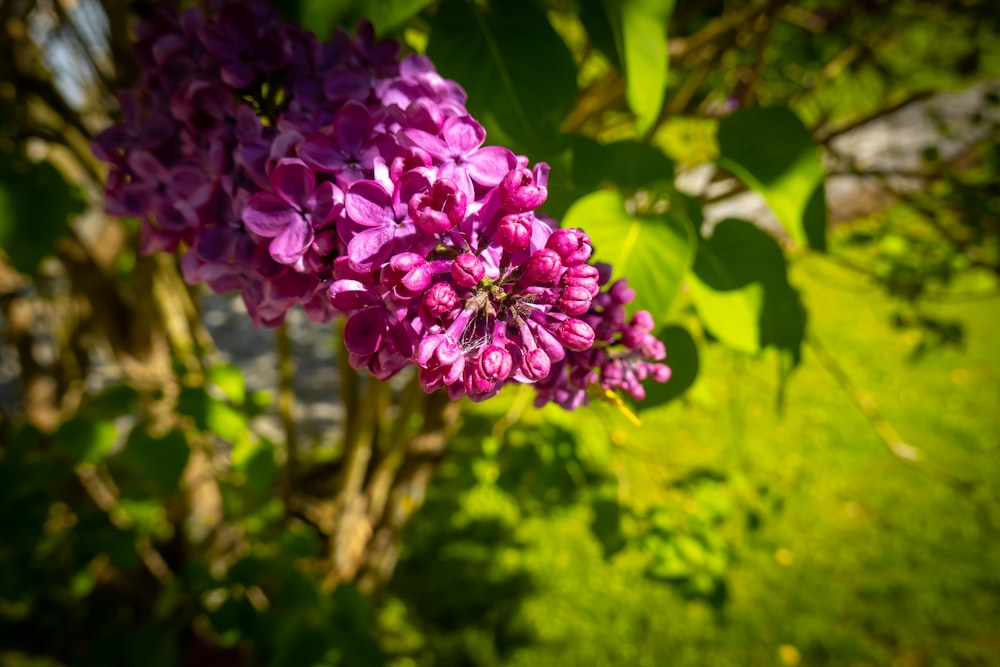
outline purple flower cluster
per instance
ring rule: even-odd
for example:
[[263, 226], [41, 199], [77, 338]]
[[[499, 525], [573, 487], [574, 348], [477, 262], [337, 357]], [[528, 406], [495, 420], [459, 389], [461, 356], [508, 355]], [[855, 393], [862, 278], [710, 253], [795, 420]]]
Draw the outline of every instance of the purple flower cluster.
[[99, 135], [94, 152], [111, 165], [105, 194], [109, 213], [141, 218], [143, 252], [181, 250], [184, 279], [218, 291], [239, 290], [256, 325], [277, 326], [297, 303], [317, 322], [346, 315], [345, 342], [352, 364], [383, 380], [414, 364], [425, 391], [446, 388], [451, 396], [485, 400], [509, 382], [536, 384], [539, 404], [552, 401], [571, 409], [586, 402], [587, 388], [595, 384], [643, 397], [642, 380], [666, 381], [663, 345], [652, 336], [653, 320], [644, 310], [626, 321], [625, 306], [635, 294], [620, 280], [606, 289], [611, 267], [590, 263], [592, 244], [583, 230], [562, 228], [536, 211], [546, 201], [548, 168], [501, 147], [485, 146], [485, 130], [465, 109], [465, 93], [456, 83], [443, 79], [426, 57], [413, 54], [399, 59], [399, 44], [375, 41], [370, 25], [363, 24], [355, 38], [340, 30], [326, 43], [278, 18], [270, 4], [220, 2], [209, 17], [196, 8], [180, 14], [161, 12], [138, 28], [136, 51], [142, 74], [132, 89], [120, 95], [123, 122]]

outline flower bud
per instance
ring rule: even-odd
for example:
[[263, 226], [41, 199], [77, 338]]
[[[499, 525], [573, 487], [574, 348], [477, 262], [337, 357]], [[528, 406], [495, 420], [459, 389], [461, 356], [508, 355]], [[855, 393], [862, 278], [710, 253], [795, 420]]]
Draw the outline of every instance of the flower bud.
[[562, 284], [569, 286], [578, 286], [587, 289], [592, 297], [596, 297], [600, 290], [598, 269], [593, 266], [586, 264], [579, 264], [570, 267], [565, 271], [561, 279]]
[[558, 301], [559, 306], [563, 312], [569, 315], [574, 316], [582, 315], [587, 312], [590, 307], [592, 298], [590, 292], [585, 287], [571, 285], [564, 288], [560, 294]]
[[583, 264], [591, 256], [593, 249], [589, 237], [580, 229], [557, 229], [549, 238], [545, 247], [554, 250], [560, 257], [564, 265], [568, 267]]
[[476, 285], [481, 281], [485, 274], [485, 268], [481, 260], [471, 253], [462, 253], [455, 258], [451, 266], [450, 271], [452, 277], [456, 283], [463, 287], [472, 287]]
[[525, 353], [521, 366], [522, 373], [533, 380], [540, 380], [548, 376], [551, 371], [551, 361], [549, 357], [543, 350], [537, 348]]
[[628, 304], [634, 299], [636, 294], [634, 290], [628, 287], [627, 280], [623, 279], [618, 279], [611, 287], [608, 292], [614, 301], [618, 304]]
[[624, 371], [620, 361], [614, 360], [604, 364], [601, 369], [601, 381], [604, 386], [608, 388], [619, 386], [624, 379]]
[[654, 319], [649, 311], [643, 310], [635, 313], [632, 318], [631, 325], [646, 333], [650, 332], [654, 329], [655, 325]]
[[502, 248], [510, 253], [527, 248], [530, 242], [532, 229], [530, 216], [521, 214], [512, 214], [503, 217], [500, 221], [497, 233], [497, 238]]
[[517, 213], [537, 209], [547, 199], [547, 189], [544, 184], [537, 183], [534, 174], [525, 167], [520, 167], [509, 172], [501, 181], [498, 187], [501, 205], [506, 210]]
[[412, 196], [407, 206], [408, 214], [418, 228], [427, 233], [438, 233], [446, 231], [458, 223], [464, 218], [467, 208], [467, 198], [464, 192], [458, 189], [453, 182], [448, 179], [439, 179], [432, 185], [429, 193], [418, 193]]
[[424, 297], [424, 304], [429, 312], [434, 316], [438, 317], [454, 308], [458, 302], [458, 298], [453, 288], [447, 282], [439, 282], [430, 286]]
[[570, 318], [561, 323], [556, 333], [557, 338], [569, 349], [575, 351], [583, 351], [588, 349], [593, 345], [595, 337], [595, 332], [589, 325], [578, 319]]
[[647, 333], [639, 328], [634, 326], [628, 326], [622, 331], [621, 340], [621, 344], [632, 350], [638, 349], [642, 345]]
[[672, 370], [667, 365], [660, 363], [651, 365], [651, 376], [654, 381], [660, 383], [668, 382], [672, 374]]
[[666, 352], [664, 344], [659, 340], [655, 338], [652, 334], [647, 334], [641, 345], [640, 350], [643, 355], [648, 358], [656, 361], [660, 361], [666, 357]]
[[496, 385], [496, 381], [484, 376], [477, 364], [465, 378], [465, 389], [467, 394], [473, 396], [491, 391]]
[[550, 249], [544, 248], [535, 252], [528, 261], [525, 271], [525, 276], [530, 282], [537, 283], [552, 283], [557, 280], [563, 267], [559, 257], [557, 253]]
[[610, 264], [603, 262], [596, 262], [594, 266], [598, 271], [598, 283], [602, 286], [607, 284], [610, 280], [612, 276], [613, 268]]
[[505, 348], [495, 345], [489, 345], [482, 352], [479, 359], [478, 368], [482, 377], [486, 378], [494, 382], [506, 379], [510, 374], [512, 370], [512, 358], [509, 352]]

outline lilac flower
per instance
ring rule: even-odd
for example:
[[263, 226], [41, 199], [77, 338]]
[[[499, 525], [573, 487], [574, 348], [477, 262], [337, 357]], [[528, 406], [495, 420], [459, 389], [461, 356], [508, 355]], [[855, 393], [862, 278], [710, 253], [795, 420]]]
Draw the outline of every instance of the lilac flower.
[[586, 403], [588, 390], [595, 385], [642, 398], [644, 381], [664, 381], [670, 376], [651, 316], [641, 311], [628, 318], [626, 307], [635, 295], [623, 280], [610, 284], [610, 267], [591, 263], [592, 241], [581, 229], [563, 229], [538, 211], [548, 196], [548, 169], [502, 147], [484, 147], [486, 133], [465, 109], [465, 91], [439, 75], [427, 57], [413, 54], [400, 60], [397, 42], [376, 42], [371, 24], [361, 24], [356, 38], [339, 29], [324, 45], [307, 32], [282, 22], [268, 3], [213, 0], [210, 17], [195, 8], [180, 15], [164, 10], [137, 27], [136, 53], [143, 70], [133, 90], [121, 95], [123, 122], [98, 135], [93, 152], [111, 165], [105, 190], [108, 212], [142, 218], [140, 237], [144, 253], [186, 247], [181, 266], [185, 280], [218, 291], [239, 290], [256, 326], [278, 326], [297, 304], [316, 322], [345, 316], [344, 339], [350, 365], [383, 380], [413, 365], [425, 391], [446, 390], [452, 398], [488, 399], [510, 383], [533, 384], [540, 404], [551, 401], [570, 409]]
[[440, 162], [439, 175], [456, 183], [470, 201], [475, 197], [474, 183], [488, 187], [495, 187], [517, 163], [511, 150], [501, 147], [481, 148], [486, 136], [485, 129], [468, 115], [451, 118], [444, 122], [439, 136], [417, 129], [405, 129], [400, 132], [401, 139], [409, 145], [420, 148]]
[[317, 187], [314, 173], [301, 160], [294, 158], [285, 158], [271, 171], [272, 192], [257, 192], [250, 197], [244, 210], [243, 220], [249, 230], [263, 237], [273, 239], [268, 247], [273, 258], [280, 263], [293, 266], [301, 259], [314, 240], [314, 228], [326, 223], [333, 212], [335, 196], [335, 185], [326, 181]]
[[259, 73], [274, 72], [288, 63], [291, 57], [291, 47], [282, 33], [274, 28], [263, 30], [258, 17], [248, 8], [239, 4], [227, 4], [221, 11], [217, 19], [202, 26], [199, 32], [200, 41], [210, 53], [219, 59], [221, 76], [224, 83], [236, 89], [246, 89], [256, 81]]

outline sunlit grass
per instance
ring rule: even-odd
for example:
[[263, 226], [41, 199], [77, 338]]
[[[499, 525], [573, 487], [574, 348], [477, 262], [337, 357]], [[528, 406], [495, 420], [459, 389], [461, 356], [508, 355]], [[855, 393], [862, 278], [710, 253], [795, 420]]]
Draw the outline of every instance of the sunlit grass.
[[[1000, 664], [1000, 632], [993, 620], [1000, 616], [1000, 433], [1000, 321], [997, 300], [933, 305], [931, 314], [963, 323], [962, 347], [929, 347], [914, 360], [921, 334], [892, 328], [892, 317], [900, 306], [867, 280], [822, 257], [796, 260], [791, 277], [810, 305], [810, 334], [830, 356], [824, 365], [813, 344], [805, 346], [803, 364], [792, 376], [781, 415], [775, 409], [777, 375], [772, 357], [747, 358], [714, 345], [702, 346], [701, 375], [684, 399], [642, 414], [643, 424], [637, 429], [607, 405], [569, 415], [526, 408], [512, 446], [546, 446], [531, 440], [531, 425], [555, 424], [575, 431], [582, 470], [608, 470], [618, 482], [533, 503], [516, 487], [495, 495], [495, 515], [513, 542], [492, 567], [529, 576], [532, 585], [501, 625], [522, 632], [502, 653], [475, 649], [488, 636], [504, 647], [503, 633], [474, 615], [454, 620], [467, 637], [459, 653], [478, 664], [643, 665], [899, 664], [904, 665]], [[590, 530], [592, 498], [612, 496], [631, 507], [670, 506], [681, 516], [694, 517], [699, 508], [668, 485], [706, 468], [726, 480], [712, 492], [733, 498], [733, 506], [715, 528], [731, 554], [724, 580], [729, 599], [717, 609], [696, 595], [687, 601], [684, 587], [646, 578], [650, 555], [636, 539], [608, 559]], [[426, 577], [447, 588], [450, 572], [421, 559], [419, 541], [409, 569], [405, 560], [399, 577]], [[451, 664], [436, 655], [448, 630], [439, 626], [425, 636], [426, 664]], [[492, 496], [476, 491], [456, 515], [489, 514], [482, 502]], [[478, 409], [490, 420], [500, 420], [512, 406], [501, 399]], [[625, 519], [621, 529], [634, 537], [641, 532], [640, 521]], [[519, 500], [523, 511], [511, 513], [511, 498]], [[886, 433], [897, 433], [902, 444], [885, 440]], [[844, 375], [839, 381], [829, 365], [835, 364]], [[480, 488], [494, 482], [480, 475]], [[429, 540], [436, 529], [424, 526]]]

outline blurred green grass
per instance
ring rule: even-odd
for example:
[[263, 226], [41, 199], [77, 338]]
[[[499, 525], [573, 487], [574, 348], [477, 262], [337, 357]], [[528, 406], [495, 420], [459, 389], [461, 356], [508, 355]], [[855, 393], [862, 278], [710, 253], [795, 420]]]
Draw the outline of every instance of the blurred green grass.
[[[809, 345], [789, 383], [783, 411], [774, 409], [778, 378], [774, 358], [741, 356], [716, 345], [702, 345], [700, 378], [683, 399], [643, 413], [639, 428], [604, 404], [570, 414], [522, 407], [518, 394], [473, 408], [469, 419], [491, 424], [498, 439], [461, 441], [421, 519], [415, 520], [391, 595], [397, 596], [381, 623], [396, 665], [1000, 665], [1000, 389], [1000, 302], [995, 297], [932, 305], [930, 315], [962, 322], [962, 347], [928, 347], [914, 359], [921, 333], [892, 328], [899, 305], [862, 277], [821, 256], [795, 260], [791, 277], [810, 308], [810, 332], [850, 380], [845, 389]], [[716, 546], [693, 556], [693, 574], [709, 581], [722, 562], [721, 587], [725, 601], [716, 605], [688, 582], [647, 577], [653, 552], [641, 538], [643, 511], [651, 506], [673, 514], [679, 533]], [[631, 540], [606, 559], [592, 529], [594, 500], [611, 498], [636, 511], [617, 528]], [[915, 464], [894, 455], [850, 396], [851, 392], [920, 455]], [[505, 471], [504, 448], [536, 452], [515, 478]], [[721, 503], [712, 520], [699, 518], [707, 502]], [[687, 485], [707, 471], [717, 480], [708, 486]], [[456, 492], [461, 500], [447, 504], [439, 501]], [[546, 483], [531, 486], [533, 474]]]

